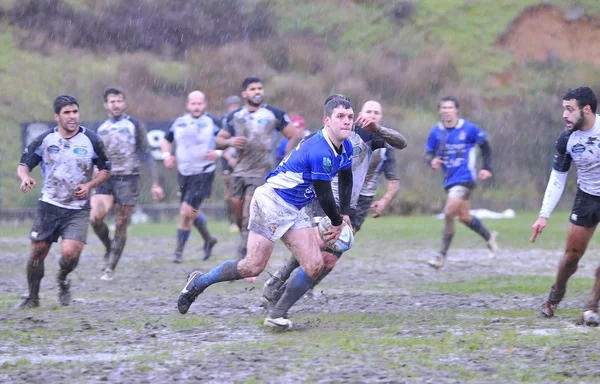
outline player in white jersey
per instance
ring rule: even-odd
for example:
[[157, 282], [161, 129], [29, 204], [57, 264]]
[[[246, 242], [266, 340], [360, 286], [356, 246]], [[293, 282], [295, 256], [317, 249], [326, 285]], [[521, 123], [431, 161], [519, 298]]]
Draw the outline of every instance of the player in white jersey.
[[[103, 92], [104, 106], [110, 117], [100, 125], [96, 131], [97, 135], [103, 140], [106, 152], [112, 166], [111, 177], [97, 188], [91, 199], [90, 221], [96, 234], [104, 245], [106, 250], [104, 257], [101, 280], [111, 280], [126, 243], [127, 231], [133, 210], [138, 200], [140, 166], [143, 162], [149, 173], [152, 182], [151, 193], [154, 200], [162, 199], [164, 195], [154, 168], [154, 162], [150, 153], [151, 149], [148, 143], [146, 130], [142, 123], [126, 114], [126, 99], [123, 91], [116, 88], [108, 88]], [[105, 216], [114, 208], [115, 233], [111, 241], [109, 234], [109, 229], [104, 220]]]
[[265, 178], [272, 166], [273, 131], [279, 131], [290, 140], [285, 153], [290, 152], [300, 140], [294, 127], [289, 124], [289, 117], [284, 110], [263, 103], [264, 92], [263, 83], [258, 77], [247, 77], [242, 84], [242, 95], [245, 105], [241, 108], [230, 113], [227, 118], [227, 125], [222, 128], [217, 137], [217, 148], [225, 149], [232, 147], [236, 149], [237, 160], [232, 172], [231, 189], [231, 207], [235, 213], [240, 231], [240, 241], [238, 249], [238, 257], [243, 258], [247, 250], [249, 210], [250, 202], [256, 188], [264, 183]]
[[[402, 149], [407, 146], [407, 141], [402, 134], [392, 129], [381, 127], [381, 121], [383, 117], [380, 104], [375, 101], [368, 101], [363, 105], [360, 116], [355, 123], [355, 127], [349, 138], [353, 148], [352, 163], [353, 185], [351, 196], [349, 217], [355, 232], [359, 229], [363, 221], [367, 211], [358, 210], [360, 195], [369, 171], [371, 155], [374, 151], [395, 148]], [[301, 265], [292, 254], [288, 261], [283, 265], [265, 282], [261, 302], [268, 309], [275, 305], [285, 290], [285, 284], [294, 270]], [[325, 268], [315, 285], [327, 275], [332, 270], [342, 254], [329, 252], [323, 248], [323, 257], [325, 261]], [[313, 218], [325, 216], [317, 200], [310, 204], [310, 214]], [[336, 176], [331, 184], [332, 190], [338, 206], [339, 202], [338, 180]], [[334, 94], [327, 99], [326, 103], [333, 98], [348, 100], [344, 95]], [[316, 236], [318, 237], [317, 221], [313, 223]]]
[[[199, 211], [202, 202], [210, 196], [215, 175], [216, 165], [215, 160], [223, 153], [215, 150], [215, 137], [220, 128], [220, 121], [206, 112], [206, 97], [201, 91], [195, 91], [188, 94], [186, 106], [188, 113], [177, 118], [172, 124], [161, 146], [164, 156], [164, 163], [167, 168], [172, 168], [177, 164], [179, 182], [181, 197], [181, 206], [177, 232], [177, 239], [173, 262], [178, 263], [183, 262], [183, 251], [189, 237], [192, 225], [196, 227], [204, 239], [204, 253], [203, 260], [207, 260], [211, 255], [212, 249], [217, 242], [216, 238], [211, 235], [207, 226], [206, 217]], [[171, 142], [176, 142], [175, 157], [171, 153]]]
[[[566, 124], [566, 128], [559, 137], [556, 143], [556, 152], [553, 168], [548, 182], [539, 216], [532, 227], [533, 231], [530, 241], [534, 242], [544, 229], [551, 214], [563, 193], [571, 163], [574, 162], [577, 168], [577, 176], [578, 188], [570, 217], [570, 222], [567, 232], [565, 252], [559, 264], [556, 280], [552, 286], [548, 298], [543, 302], [540, 313], [543, 317], [553, 317], [557, 306], [565, 294], [569, 278], [574, 274], [600, 219], [600, 115], [596, 115], [597, 100], [593, 91], [588, 87], [580, 87], [567, 91], [563, 97], [563, 118]], [[595, 282], [583, 316], [584, 321], [587, 325], [600, 326], [600, 317], [598, 313], [598, 303], [600, 299], [600, 266], [595, 272]]]
[[[266, 267], [277, 240], [281, 239], [298, 259], [302, 267], [287, 285], [285, 292], [263, 324], [267, 327], [289, 329], [294, 325], [287, 317], [287, 310], [308, 291], [322, 272], [325, 264], [319, 247], [320, 239], [316, 236], [304, 207], [317, 198], [332, 224], [326, 234], [328, 242], [335, 242], [339, 237], [345, 221], [349, 225], [348, 213], [352, 186], [352, 146], [348, 139], [354, 118], [352, 106], [347, 100], [333, 99], [324, 108], [324, 128], [300, 143], [267, 177], [265, 183], [257, 188], [251, 201], [249, 227], [248, 252], [245, 258], [225, 262], [206, 274], [196, 271], [189, 275], [188, 281], [178, 298], [178, 309], [183, 315], [200, 294], [209, 286], [219, 282], [237, 280], [246, 277], [258, 276]], [[336, 206], [330, 182], [337, 173], [340, 179], [340, 210]]]
[[[79, 104], [73, 96], [63, 95], [56, 98], [54, 102], [54, 116], [57, 126], [39, 136], [24, 150], [17, 172], [21, 180], [20, 190], [25, 193], [36, 186], [36, 182], [30, 175], [30, 171], [41, 162], [43, 180], [43, 184], [36, 217], [29, 235], [31, 242], [31, 254], [27, 264], [27, 278], [30, 292], [18, 307], [27, 308], [38, 307], [40, 283], [44, 275], [44, 261], [52, 244], [62, 237], [60, 267], [57, 276], [59, 303], [65, 307], [71, 303], [70, 281], [66, 279], [69, 273], [73, 271], [77, 265], [86, 240], [89, 221], [89, 197], [92, 190], [110, 177], [110, 163], [107, 159], [102, 141], [94, 133], [79, 125]], [[94, 165], [99, 169], [93, 178]]]

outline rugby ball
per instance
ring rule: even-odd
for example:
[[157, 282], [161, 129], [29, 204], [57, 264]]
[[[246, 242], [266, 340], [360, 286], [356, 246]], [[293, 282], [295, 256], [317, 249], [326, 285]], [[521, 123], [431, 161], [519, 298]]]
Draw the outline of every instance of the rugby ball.
[[331, 221], [329, 217], [325, 216], [319, 220], [318, 228], [321, 238], [325, 243], [328, 246], [333, 250], [337, 252], [345, 252], [352, 248], [354, 241], [353, 233], [349, 225], [345, 221], [343, 224], [343, 228], [341, 233], [338, 239], [335, 243], [328, 243], [325, 239], [324, 233], [328, 231], [331, 225]]

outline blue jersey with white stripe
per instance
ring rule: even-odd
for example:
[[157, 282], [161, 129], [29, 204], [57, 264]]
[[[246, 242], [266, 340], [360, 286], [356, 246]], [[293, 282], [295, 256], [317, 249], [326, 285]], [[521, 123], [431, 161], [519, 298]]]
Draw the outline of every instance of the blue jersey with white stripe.
[[313, 184], [313, 180], [331, 181], [338, 171], [350, 169], [352, 164], [352, 155], [353, 149], [350, 140], [346, 139], [342, 144], [343, 150], [339, 155], [323, 128], [303, 141], [279, 164], [277, 168], [266, 177], [266, 183], [270, 186], [288, 203], [300, 209], [315, 199], [316, 193]]
[[459, 184], [469, 184], [476, 183], [477, 179], [476, 158], [476, 150], [475, 145], [481, 145], [487, 140], [487, 132], [483, 131], [476, 124], [460, 118], [455, 128], [445, 128], [442, 123], [438, 123], [430, 132], [425, 148], [425, 152], [432, 154], [436, 157], [441, 157], [443, 161], [444, 183], [444, 188]]

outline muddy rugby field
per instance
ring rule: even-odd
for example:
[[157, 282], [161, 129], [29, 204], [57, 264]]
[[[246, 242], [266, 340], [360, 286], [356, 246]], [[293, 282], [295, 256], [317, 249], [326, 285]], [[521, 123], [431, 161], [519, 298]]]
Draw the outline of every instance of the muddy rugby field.
[[[535, 214], [517, 212], [517, 218], [509, 220], [484, 220], [488, 228], [500, 231], [501, 252], [491, 259], [481, 239], [460, 225], [445, 268], [437, 272], [424, 263], [437, 250], [442, 222], [430, 217], [387, 217], [367, 220], [353, 247], [312, 296], [301, 299], [289, 315], [303, 330], [281, 333], [267, 332], [261, 327], [265, 314], [258, 304], [265, 273], [252, 283], [245, 280], [213, 286], [200, 296], [187, 315], [179, 315], [175, 301], [188, 273], [195, 269], [208, 270], [235, 254], [237, 235], [228, 233], [224, 222], [209, 223], [220, 240], [210, 261], [201, 262], [201, 237], [194, 232], [184, 255], [185, 263], [178, 265], [171, 262], [175, 232], [175, 223], [134, 225], [113, 282], [100, 281], [103, 249], [91, 230], [80, 265], [71, 276], [74, 301], [70, 307], [58, 307], [54, 277], [57, 270], [58, 246], [54, 246], [47, 259], [39, 310], [14, 310], [26, 288], [25, 263], [28, 253], [27, 226], [14, 228], [3, 223], [0, 232], [0, 383], [188, 382], [428, 382], [437, 383], [488, 382], [596, 382], [600, 374], [600, 330], [578, 325], [596, 266], [600, 263], [598, 240], [594, 239], [554, 319], [537, 318], [538, 308], [551, 285], [564, 241], [568, 213], [555, 213], [541, 239], [534, 245], [527, 243]], [[272, 272], [289, 254], [279, 243], [267, 269]]]

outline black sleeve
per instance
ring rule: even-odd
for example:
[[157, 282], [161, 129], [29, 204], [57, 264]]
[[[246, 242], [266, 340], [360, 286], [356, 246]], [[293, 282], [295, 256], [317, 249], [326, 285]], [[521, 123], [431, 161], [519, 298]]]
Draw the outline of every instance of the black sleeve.
[[290, 120], [287, 114], [284, 110], [268, 105], [264, 106], [271, 111], [274, 115], [276, 119], [277, 122], [275, 126], [275, 129], [280, 132], [289, 124]]
[[382, 167], [382, 171], [384, 175], [387, 180], [397, 180], [399, 179], [397, 175], [396, 152], [393, 148], [387, 148], [385, 152], [386, 157], [383, 163]]
[[481, 168], [491, 172], [492, 168], [491, 167], [491, 149], [489, 144], [487, 140], [486, 140], [480, 145], [482, 158], [483, 160], [483, 167]]
[[208, 113], [207, 112], [207, 116], [213, 121], [213, 123], [217, 129], [216, 130], [217, 133], [221, 127], [222, 129], [222, 119], [214, 117], [214, 116]]
[[103, 171], [111, 171], [111, 164], [106, 155], [104, 145], [102, 140], [95, 134], [89, 130], [86, 129], [84, 133], [90, 140], [92, 144], [95, 155], [93, 159], [93, 163], [97, 166], [98, 170]]
[[172, 143], [174, 140], [174, 132], [173, 125], [171, 125], [171, 126], [166, 134], [164, 138], [170, 143]]
[[52, 129], [43, 133], [34, 139], [23, 151], [20, 161], [20, 165], [28, 166], [30, 171], [42, 161], [42, 154], [40, 148], [44, 140], [53, 131]]
[[233, 122], [234, 118], [234, 113], [236, 113], [240, 109], [233, 111], [227, 115], [224, 119], [224, 121], [221, 128], [225, 130], [227, 132], [232, 136], [236, 136]]
[[334, 196], [331, 187], [331, 182], [323, 180], [313, 180], [313, 183], [318, 200], [325, 214], [331, 219], [332, 225], [337, 226], [341, 225], [343, 221], [341, 216], [337, 209]]
[[572, 161], [572, 157], [567, 151], [567, 144], [572, 131], [564, 130], [559, 137], [556, 142], [555, 147], [557, 152], [554, 156], [553, 169], [559, 172], [568, 172], [570, 168]]
[[157, 175], [154, 166], [154, 161], [151, 155], [151, 148], [148, 141], [147, 135], [147, 131], [145, 127], [142, 122], [132, 119], [131, 120], [135, 127], [136, 137], [136, 143], [138, 156], [140, 160], [146, 167], [149, 173], [152, 182], [157, 182]]
[[339, 201], [340, 205], [340, 213], [343, 215], [348, 215], [350, 210], [350, 202], [352, 193], [353, 183], [353, 176], [352, 169], [351, 167], [346, 170], [342, 170], [338, 172]]
[[355, 126], [354, 129], [359, 136], [371, 149], [373, 151], [377, 149], [386, 147], [386, 142], [380, 137], [374, 133], [370, 131], [366, 130], [359, 126]]
[[431, 163], [434, 158], [435, 158], [434, 153], [429, 152], [425, 152], [424, 155], [424, 159], [429, 167], [430, 165], [431, 167]]

